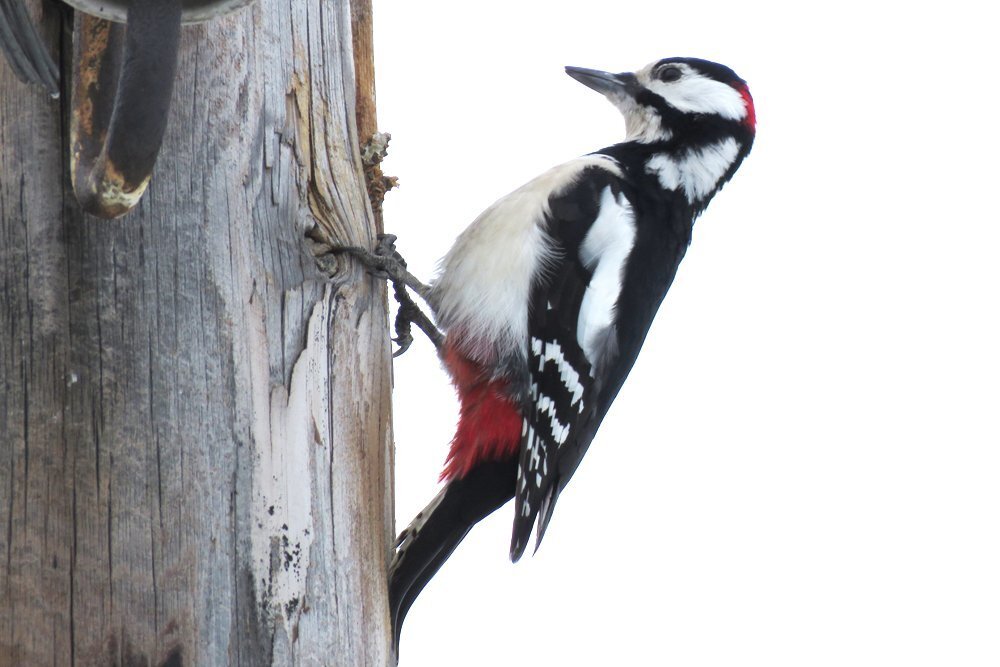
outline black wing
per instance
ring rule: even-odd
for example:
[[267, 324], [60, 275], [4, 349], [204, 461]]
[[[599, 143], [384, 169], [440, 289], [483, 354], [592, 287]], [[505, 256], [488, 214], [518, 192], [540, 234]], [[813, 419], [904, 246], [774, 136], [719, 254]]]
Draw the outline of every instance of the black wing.
[[550, 201], [549, 234], [558, 251], [532, 290], [528, 326], [529, 391], [523, 406], [524, 419], [515, 496], [515, 514], [510, 559], [517, 561], [525, 550], [531, 530], [537, 519], [536, 549], [544, 534], [560, 491], [575, 470], [592, 439], [603, 412], [594, 396], [596, 387], [594, 370], [578, 339], [578, 329], [582, 303], [593, 276], [592, 267], [585, 266], [580, 249], [599, 212], [603, 194], [610, 188], [618, 194], [618, 177], [603, 168], [591, 167], [564, 193]]
[[21, 81], [40, 85], [53, 97], [59, 97], [59, 71], [29, 17], [23, 0], [0, 0], [0, 47], [15, 74]]

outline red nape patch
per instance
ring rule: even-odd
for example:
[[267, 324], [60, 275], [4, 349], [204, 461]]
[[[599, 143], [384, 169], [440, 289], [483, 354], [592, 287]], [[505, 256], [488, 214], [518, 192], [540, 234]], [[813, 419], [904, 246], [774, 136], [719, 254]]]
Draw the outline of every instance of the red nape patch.
[[467, 358], [446, 342], [443, 358], [446, 368], [450, 372], [460, 400], [460, 418], [441, 479], [463, 478], [479, 461], [501, 460], [516, 454], [520, 445], [522, 418], [516, 406], [506, 394], [507, 382], [502, 380], [490, 381], [484, 377], [482, 368]]
[[751, 131], [755, 132], [756, 122], [755, 109], [753, 100], [748, 88], [745, 84], [741, 84], [736, 86], [744, 100], [747, 110], [747, 114], [742, 123], [747, 126]]

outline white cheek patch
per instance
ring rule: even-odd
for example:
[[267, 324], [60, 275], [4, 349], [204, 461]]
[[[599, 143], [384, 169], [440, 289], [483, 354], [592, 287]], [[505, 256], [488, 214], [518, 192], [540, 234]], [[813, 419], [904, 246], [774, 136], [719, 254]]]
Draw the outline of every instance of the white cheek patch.
[[585, 237], [580, 252], [583, 265], [594, 271], [582, 301], [577, 328], [577, 340], [592, 367], [596, 367], [602, 347], [599, 343], [604, 339], [599, 335], [612, 325], [616, 306], [623, 284], [625, 263], [634, 243], [636, 231], [634, 214], [623, 194], [615, 197], [609, 186], [602, 194], [598, 216]]
[[696, 113], [715, 114], [730, 120], [741, 121], [745, 119], [747, 114], [746, 103], [741, 93], [729, 85], [704, 76], [686, 67], [684, 76], [676, 82], [663, 82], [651, 77], [649, 73], [645, 72], [643, 84], [651, 91], [664, 99], [669, 105], [685, 113]]
[[672, 158], [662, 154], [652, 157], [646, 164], [646, 172], [656, 175], [662, 187], [669, 190], [675, 191], [682, 187], [689, 202], [693, 202], [703, 199], [712, 193], [737, 157], [740, 145], [733, 137], [687, 152], [682, 158]]

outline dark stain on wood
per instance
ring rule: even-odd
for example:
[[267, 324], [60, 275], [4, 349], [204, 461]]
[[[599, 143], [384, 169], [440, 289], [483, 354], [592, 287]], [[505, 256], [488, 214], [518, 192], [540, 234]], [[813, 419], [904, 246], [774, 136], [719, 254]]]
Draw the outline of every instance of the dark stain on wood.
[[184, 663], [183, 661], [182, 652], [180, 647], [174, 647], [168, 654], [165, 660], [160, 663], [157, 667], [183, 667]]

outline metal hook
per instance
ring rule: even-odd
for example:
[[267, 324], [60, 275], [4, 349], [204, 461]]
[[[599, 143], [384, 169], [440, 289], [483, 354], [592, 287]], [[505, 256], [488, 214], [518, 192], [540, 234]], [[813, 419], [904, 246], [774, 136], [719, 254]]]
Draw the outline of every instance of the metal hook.
[[105, 218], [113, 218], [124, 214], [138, 202], [148, 185], [165, 131], [176, 68], [181, 19], [181, 0], [135, 0], [129, 5], [126, 27], [87, 15], [78, 14], [74, 58], [71, 125], [71, 176], [76, 197], [86, 212]]
[[[137, 203], [149, 183], [165, 130], [176, 69], [181, 21], [195, 24], [249, 5], [252, 0], [64, 0], [77, 9], [72, 90], [71, 137], [71, 177], [76, 196], [85, 211], [107, 219], [123, 215]], [[43, 86], [52, 97], [59, 97], [59, 72], [29, 17], [22, 0], [0, 0], [0, 48], [20, 80]]]

